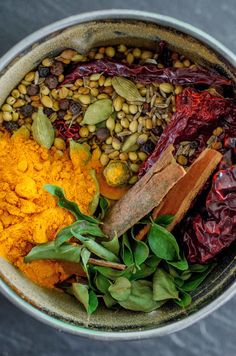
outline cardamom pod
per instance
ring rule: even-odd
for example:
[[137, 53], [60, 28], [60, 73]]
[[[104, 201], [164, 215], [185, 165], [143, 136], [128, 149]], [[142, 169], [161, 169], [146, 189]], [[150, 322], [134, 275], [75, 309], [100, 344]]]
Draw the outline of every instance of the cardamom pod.
[[39, 108], [37, 113], [35, 116], [32, 126], [32, 134], [34, 139], [38, 144], [47, 148], [48, 149], [50, 149], [54, 141], [55, 133], [54, 129], [51, 122], [47, 116], [43, 113], [43, 109]]
[[122, 97], [129, 101], [133, 102], [134, 101], [139, 101], [144, 102], [145, 100], [145, 98], [141, 96], [135, 84], [131, 81], [125, 78], [116, 76], [112, 78], [112, 85], [117, 94]]
[[139, 135], [138, 133], [135, 133], [131, 135], [126, 138], [122, 147], [122, 151], [124, 152], [128, 152], [131, 148], [131, 147], [135, 145], [137, 141], [137, 139]]
[[106, 120], [112, 113], [112, 101], [109, 99], [102, 99], [96, 101], [88, 107], [84, 115], [84, 117], [81, 123], [82, 124], [95, 125]]

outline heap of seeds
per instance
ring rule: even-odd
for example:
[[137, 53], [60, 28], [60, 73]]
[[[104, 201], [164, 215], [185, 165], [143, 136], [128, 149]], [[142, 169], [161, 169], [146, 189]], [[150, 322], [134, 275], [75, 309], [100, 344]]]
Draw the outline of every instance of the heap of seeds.
[[[0, 125], [11, 132], [25, 124], [30, 129], [38, 108], [43, 107], [44, 112], [49, 118], [57, 130], [54, 145], [60, 152], [66, 149], [66, 140], [59, 128], [71, 129], [69, 138], [75, 137], [78, 142], [86, 144], [99, 160], [104, 168], [113, 160], [126, 161], [130, 171], [130, 177], [129, 184], [134, 184], [137, 180], [137, 174], [140, 165], [153, 150], [163, 130], [169, 122], [175, 109], [175, 95], [182, 93], [182, 87], [167, 83], [146, 85], [139, 83], [134, 83], [142, 100], [128, 101], [125, 95], [118, 95], [112, 82], [112, 78], [101, 73], [78, 79], [72, 84], [59, 85], [64, 81], [64, 71], [66, 66], [72, 62], [84, 62], [97, 59], [110, 58], [131, 64], [155, 63], [160, 68], [165, 67], [160, 57], [154, 52], [137, 48], [128, 48], [122, 44], [115, 47], [101, 47], [90, 51], [87, 55], [83, 55], [71, 49], [67, 49], [54, 58], [45, 58], [36, 69], [28, 73], [17, 87], [10, 94], [1, 108], [0, 115]], [[105, 120], [98, 123], [91, 119], [89, 124], [83, 122], [85, 113], [89, 106], [101, 99], [109, 99], [112, 104], [111, 114]], [[196, 147], [196, 142], [182, 142], [177, 153], [177, 161], [184, 166], [188, 165], [188, 158], [193, 154]], [[194, 66], [189, 59], [176, 53], [171, 53], [169, 60], [169, 65], [177, 68]], [[221, 144], [216, 140], [220, 133], [218, 128], [208, 146], [217, 146]]]

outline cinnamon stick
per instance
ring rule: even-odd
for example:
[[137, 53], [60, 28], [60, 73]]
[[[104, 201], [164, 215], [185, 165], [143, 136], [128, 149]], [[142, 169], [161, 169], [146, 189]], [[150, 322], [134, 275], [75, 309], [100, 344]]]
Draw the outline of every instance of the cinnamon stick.
[[102, 229], [108, 236], [112, 237], [116, 234], [120, 236], [150, 212], [152, 211], [154, 207], [159, 205], [168, 192], [186, 173], [182, 167], [176, 163], [172, 154], [174, 148], [171, 144], [163, 153], [157, 162], [152, 167], [111, 209], [104, 221]]
[[[198, 194], [202, 189], [207, 180], [211, 175], [220, 161], [222, 157], [220, 153], [212, 149], [205, 149], [189, 168], [185, 176], [181, 178], [175, 186], [170, 190], [161, 203], [154, 210], [151, 217], [155, 220], [158, 216], [168, 214], [174, 215], [174, 219], [172, 223], [166, 228], [170, 231], [180, 222], [186, 213], [190, 209], [191, 204]], [[141, 240], [144, 238], [150, 229], [150, 225], [146, 225], [143, 229], [139, 231], [138, 236], [137, 234], [136, 239]]]

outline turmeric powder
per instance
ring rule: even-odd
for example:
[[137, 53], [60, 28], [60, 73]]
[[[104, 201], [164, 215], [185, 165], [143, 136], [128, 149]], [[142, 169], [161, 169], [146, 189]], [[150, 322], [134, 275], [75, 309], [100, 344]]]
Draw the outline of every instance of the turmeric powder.
[[57, 206], [56, 199], [43, 189], [44, 184], [48, 183], [57, 185], [63, 188], [68, 199], [76, 201], [83, 213], [89, 214], [89, 206], [97, 189], [90, 173], [91, 168], [99, 168], [99, 162], [91, 160], [84, 168], [77, 163], [81, 160], [76, 160], [76, 164], [70, 159], [68, 149], [63, 152], [53, 147], [49, 150], [40, 146], [34, 141], [28, 137], [27, 129], [20, 129], [18, 133], [13, 135], [5, 134], [0, 138], [0, 256], [4, 257], [16, 266], [32, 280], [42, 286], [51, 288], [56, 283], [65, 279], [68, 275], [62, 264], [54, 261], [36, 261], [29, 264], [24, 263], [23, 258], [30, 250], [32, 246], [52, 240], [61, 228], [72, 223], [74, 219], [69, 212]]

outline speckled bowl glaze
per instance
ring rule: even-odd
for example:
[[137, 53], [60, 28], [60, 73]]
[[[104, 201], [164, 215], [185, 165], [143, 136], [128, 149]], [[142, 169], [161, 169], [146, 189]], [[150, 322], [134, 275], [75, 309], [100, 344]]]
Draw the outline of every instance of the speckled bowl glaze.
[[[44, 28], [28, 37], [13, 48], [0, 60], [0, 105], [4, 102], [5, 98], [26, 73], [39, 63], [42, 58], [48, 55], [53, 55], [65, 48], [74, 48], [83, 53], [94, 47], [106, 45], [114, 45], [119, 43], [153, 49], [161, 39], [168, 42], [171, 48], [190, 57], [200, 64], [216, 69], [236, 81], [236, 56], [213, 38], [193, 27], [168, 17], [144, 12], [121, 10], [113, 10], [77, 15], [66, 19]], [[16, 268], [0, 258], [0, 289], [5, 296], [19, 307], [36, 318], [58, 329], [79, 335], [102, 339], [136, 339], [167, 334], [184, 328], [207, 315], [228, 300], [234, 293], [236, 289], [235, 277], [236, 273], [236, 245], [230, 247], [222, 257], [217, 267], [193, 296], [193, 302], [187, 309], [183, 310], [176, 307], [166, 307], [148, 314], [130, 312], [122, 310], [114, 311], [101, 308], [93, 315], [89, 317], [74, 299], [62, 293], [41, 288], [29, 281]]]

